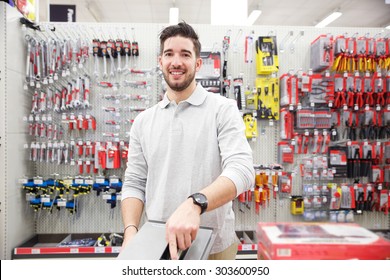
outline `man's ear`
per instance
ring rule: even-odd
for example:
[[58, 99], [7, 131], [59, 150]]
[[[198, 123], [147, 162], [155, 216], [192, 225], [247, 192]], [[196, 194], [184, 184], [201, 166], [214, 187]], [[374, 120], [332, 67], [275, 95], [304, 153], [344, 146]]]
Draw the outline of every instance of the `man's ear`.
[[158, 64], [160, 69], [162, 69], [162, 61], [161, 63], [162, 57], [161, 56], [162, 55], [158, 56]]
[[201, 59], [200, 57], [196, 59], [196, 71], [197, 73], [200, 69], [203, 63], [202, 57]]

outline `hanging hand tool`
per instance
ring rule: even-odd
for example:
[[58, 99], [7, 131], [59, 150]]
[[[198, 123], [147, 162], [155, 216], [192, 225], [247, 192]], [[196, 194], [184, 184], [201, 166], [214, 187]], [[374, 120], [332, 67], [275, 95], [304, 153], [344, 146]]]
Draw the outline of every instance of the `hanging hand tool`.
[[115, 43], [113, 39], [109, 39], [107, 43], [107, 53], [110, 59], [110, 77], [114, 77], [116, 72], [114, 59], [115, 55]]
[[123, 41], [121, 39], [117, 39], [115, 42], [116, 52], [118, 61], [117, 62], [117, 70], [116, 68], [117, 73], [121, 73], [122, 69], [121, 57], [123, 54]]
[[125, 60], [125, 64], [124, 69], [127, 70], [130, 68], [129, 61], [129, 59], [131, 55], [131, 42], [128, 40], [124, 40], [124, 46]]

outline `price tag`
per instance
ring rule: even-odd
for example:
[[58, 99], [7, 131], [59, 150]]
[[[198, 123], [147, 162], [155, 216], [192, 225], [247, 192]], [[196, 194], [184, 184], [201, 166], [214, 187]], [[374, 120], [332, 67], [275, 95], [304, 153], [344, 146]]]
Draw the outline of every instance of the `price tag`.
[[103, 178], [96, 178], [96, 183], [101, 184], [103, 184], [105, 181], [105, 179]]
[[120, 193], [116, 195], [118, 196], [116, 197], [117, 201], [121, 201], [121, 194]]
[[61, 199], [57, 201], [57, 205], [60, 207], [66, 207], [66, 200], [65, 199]]
[[73, 179], [66, 179], [63, 181], [65, 185], [72, 185], [73, 183]]
[[28, 179], [24, 178], [20, 178], [22, 179], [18, 179], [19, 184], [27, 184], [28, 183]]
[[111, 248], [112, 249], [112, 253], [120, 253], [121, 249], [121, 247], [120, 246], [116, 246]]
[[78, 254], [79, 252], [79, 248], [70, 248], [70, 253], [73, 254]]
[[242, 244], [242, 251], [248, 251], [252, 250], [252, 244]]
[[34, 179], [33, 181], [35, 185], [43, 185], [43, 179]]
[[89, 185], [93, 185], [93, 183], [94, 183], [92, 179], [86, 179], [85, 182], [85, 184]]
[[95, 253], [105, 253], [105, 247], [95, 247], [94, 249]]
[[110, 184], [115, 184], [119, 183], [119, 179], [117, 178], [113, 178], [111, 179], [110, 180]]
[[103, 194], [102, 196], [103, 200], [110, 200], [111, 198], [111, 194]]
[[293, 105], [289, 105], [289, 111], [293, 111], [294, 110], [294, 106]]
[[46, 203], [50, 202], [50, 197], [46, 196], [42, 196], [44, 197], [41, 197], [41, 201], [42, 203]]
[[32, 254], [40, 254], [40, 249], [38, 248], [33, 248], [31, 251]]
[[84, 184], [84, 179], [80, 178], [76, 178], [75, 181], [76, 184], [81, 185], [79, 184]]

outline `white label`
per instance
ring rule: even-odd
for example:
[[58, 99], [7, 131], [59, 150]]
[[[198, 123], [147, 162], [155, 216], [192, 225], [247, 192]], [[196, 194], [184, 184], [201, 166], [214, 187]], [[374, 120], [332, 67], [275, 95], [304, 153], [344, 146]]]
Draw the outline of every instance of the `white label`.
[[105, 253], [105, 248], [103, 247], [95, 247], [94, 249], [95, 253]]
[[96, 178], [96, 183], [101, 184], [103, 184], [105, 181], [105, 179], [103, 178]]
[[19, 184], [27, 184], [28, 183], [28, 179], [24, 178], [22, 178], [18, 180]]
[[104, 199], [102, 200], [110, 200], [111, 198], [111, 194], [103, 194], [102, 198]]
[[112, 252], [115, 253], [120, 253], [121, 249], [121, 247], [119, 246], [115, 247], [112, 247]]
[[46, 203], [50, 202], [50, 197], [41, 197], [41, 201], [42, 203]]
[[31, 250], [32, 255], [33, 254], [40, 254], [40, 249], [34, 248]]
[[57, 205], [60, 207], [66, 207], [66, 200], [64, 199], [59, 200], [57, 201]]
[[70, 248], [70, 252], [71, 254], [75, 254], [79, 253], [79, 248]]
[[42, 185], [43, 184], [43, 180], [41, 179], [34, 179], [34, 181], [33, 181], [35, 185]]
[[72, 185], [73, 184], [73, 180], [71, 179], [66, 179], [65, 181], [64, 179], [64, 184], [67, 185]]
[[242, 251], [247, 251], [252, 250], [252, 244], [242, 244]]
[[85, 182], [85, 184], [89, 185], [93, 185], [93, 183], [94, 183], [92, 179], [86, 179]]
[[78, 179], [75, 179], [75, 183], [78, 184], [84, 184], [84, 180], [80, 178], [76, 178]]
[[110, 184], [115, 184], [119, 183], [119, 179], [117, 178], [112, 178], [114, 179], [110, 179]]

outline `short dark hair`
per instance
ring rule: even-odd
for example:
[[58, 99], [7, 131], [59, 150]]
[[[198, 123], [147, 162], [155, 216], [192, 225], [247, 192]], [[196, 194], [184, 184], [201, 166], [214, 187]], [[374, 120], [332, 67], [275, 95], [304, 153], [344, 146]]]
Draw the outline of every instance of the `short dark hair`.
[[160, 54], [162, 54], [163, 53], [164, 43], [167, 39], [172, 37], [179, 36], [186, 38], [191, 39], [194, 45], [194, 49], [196, 56], [196, 57], [200, 57], [201, 45], [198, 35], [190, 25], [183, 21], [176, 25], [172, 25], [167, 27], [161, 31], [159, 38], [160, 38]]

